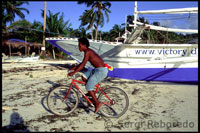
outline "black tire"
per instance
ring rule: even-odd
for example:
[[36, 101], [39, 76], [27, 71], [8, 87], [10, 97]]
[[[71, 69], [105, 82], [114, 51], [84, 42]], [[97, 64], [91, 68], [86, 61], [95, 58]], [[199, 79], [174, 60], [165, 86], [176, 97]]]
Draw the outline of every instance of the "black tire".
[[67, 92], [69, 88], [70, 87], [64, 86], [59, 86], [55, 88], [49, 93], [47, 100], [47, 103], [48, 107], [52, 113], [53, 113], [59, 116], [64, 116], [68, 115], [74, 111], [77, 107], [79, 102], [79, 98], [76, 91], [72, 88], [68, 97], [68, 98], [63, 101], [63, 99]]
[[[103, 104], [100, 108], [100, 113], [106, 117], [113, 118], [117, 118], [123, 115], [128, 109], [129, 104], [129, 100], [127, 95], [122, 89], [115, 87], [111, 87], [109, 88], [108, 88], [104, 90], [103, 90], [105, 94], [109, 96], [108, 97], [115, 103], [112, 105], [107, 105]], [[102, 93], [100, 93], [98, 99], [101, 102], [107, 102], [109, 101], [107, 97]]]

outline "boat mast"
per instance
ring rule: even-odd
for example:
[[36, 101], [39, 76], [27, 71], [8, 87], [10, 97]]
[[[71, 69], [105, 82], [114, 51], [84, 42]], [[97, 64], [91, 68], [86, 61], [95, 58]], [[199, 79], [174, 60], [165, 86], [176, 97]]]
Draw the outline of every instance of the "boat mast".
[[134, 13], [134, 22], [133, 20], [134, 26], [134, 30], [136, 27], [136, 23], [138, 14], [137, 16], [137, 1], [135, 1], [134, 11], [133, 15]]
[[[137, 1], [135, 1], [134, 12], [133, 11], [134, 17], [134, 22], [133, 20], [134, 26], [134, 27], [132, 31], [136, 28], [137, 24], [136, 26], [137, 18]], [[128, 34], [127, 26], [127, 16], [126, 14], [125, 21], [125, 38], [124, 42], [128, 41], [127, 40], [127, 32]], [[129, 23], [129, 25], [130, 25], [130, 24]]]
[[172, 9], [158, 10], [142, 11], [137, 11], [137, 3], [135, 0], [134, 15], [134, 19], [133, 23], [135, 24], [129, 24], [130, 27], [133, 27], [134, 30], [137, 26], [136, 25], [136, 24], [141, 25], [146, 25], [144, 26], [151, 29], [158, 30], [172, 32], [176, 32], [193, 33], [198, 33], [198, 30], [188, 29], [183, 29], [167, 28], [159, 26], [150, 25], [142, 23], [137, 21], [138, 14], [175, 14], [192, 13], [198, 13], [198, 8], [196, 7], [186, 8]]

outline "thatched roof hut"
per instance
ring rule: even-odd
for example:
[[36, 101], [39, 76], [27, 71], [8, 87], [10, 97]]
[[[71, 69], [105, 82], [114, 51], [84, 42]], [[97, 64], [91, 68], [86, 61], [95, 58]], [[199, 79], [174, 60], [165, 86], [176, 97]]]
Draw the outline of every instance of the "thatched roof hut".
[[[25, 55], [29, 54], [27, 55], [29, 55], [30, 49], [33, 48], [35, 49], [36, 47], [39, 51], [40, 54], [40, 49], [43, 45], [41, 43], [33, 42], [34, 43], [24, 41], [19, 39], [10, 39], [8, 40], [2, 40], [2, 47], [8, 47], [9, 49], [9, 53], [10, 57], [12, 54], [12, 50], [13, 48], [15, 49], [19, 49], [17, 50], [24, 48], [25, 48]], [[2, 52], [4, 52], [3, 50]]]
[[35, 48], [40, 48], [44, 45], [43, 44], [36, 42], [34, 42], [29, 45], [32, 46]]

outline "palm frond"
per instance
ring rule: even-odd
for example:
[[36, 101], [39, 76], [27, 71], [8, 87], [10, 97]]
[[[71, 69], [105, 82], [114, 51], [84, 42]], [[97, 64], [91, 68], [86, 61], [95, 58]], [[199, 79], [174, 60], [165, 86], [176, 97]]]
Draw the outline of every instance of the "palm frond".
[[110, 8], [111, 7], [111, 3], [109, 2], [105, 2], [102, 4], [106, 7]]
[[15, 10], [15, 13], [21, 18], [25, 18], [25, 15], [19, 10]]
[[20, 6], [24, 4], [30, 5], [29, 4], [29, 2], [25, 1], [16, 1], [15, 6]]
[[105, 14], [107, 19], [107, 24], [109, 21], [109, 16], [106, 10]]
[[[81, 20], [81, 26], [84, 26], [88, 24], [87, 28], [86, 28], [87, 30], [92, 28], [94, 24], [94, 27], [96, 22], [96, 28], [95, 26], [96, 31], [96, 35], [95, 39], [97, 39], [98, 29], [99, 24], [102, 28], [104, 24], [104, 18], [103, 11], [104, 11], [107, 18], [107, 22], [109, 22], [109, 17], [108, 13], [110, 13], [112, 12], [108, 9], [109, 8], [111, 7], [111, 3], [110, 2], [94, 1], [78, 1], [78, 4], [85, 4], [88, 6], [86, 7], [91, 7], [91, 9], [86, 11], [80, 16], [79, 20]], [[107, 9], [106, 7], [107, 7], [108, 7]]]
[[88, 7], [92, 6], [95, 2], [93, 1], [79, 1], [76, 3], [80, 4], [84, 4]]
[[18, 10], [22, 10], [26, 12], [28, 15], [30, 13], [28, 9], [24, 8], [18, 8]]

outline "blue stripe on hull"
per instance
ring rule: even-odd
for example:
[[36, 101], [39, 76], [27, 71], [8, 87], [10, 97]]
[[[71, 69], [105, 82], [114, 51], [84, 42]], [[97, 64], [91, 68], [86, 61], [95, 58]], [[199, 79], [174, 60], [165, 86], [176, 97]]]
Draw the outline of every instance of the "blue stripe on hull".
[[160, 68], [114, 68], [114, 70], [113, 71], [109, 71], [108, 75], [109, 77], [113, 77], [127, 79], [136, 80], [153, 81], [157, 81], [174, 82], [193, 83], [198, 83], [198, 68]]
[[58, 45], [57, 46], [57, 42], [56, 44], [57, 40], [49, 40], [46, 42], [48, 42], [53, 45], [65, 52], [66, 54], [71, 55], [71, 53], [62, 48]]
[[80, 61], [76, 59], [72, 56], [71, 55], [71, 53], [62, 48], [58, 45], [57, 46], [57, 42], [56, 44], [57, 40], [48, 40], [49, 43], [55, 46], [63, 51], [65, 52], [63, 53], [65, 53], [73, 58], [75, 60], [80, 63]]

